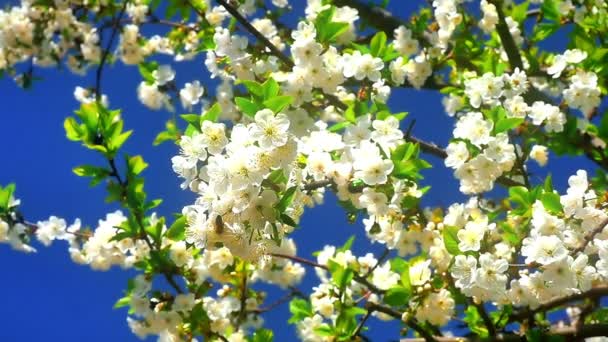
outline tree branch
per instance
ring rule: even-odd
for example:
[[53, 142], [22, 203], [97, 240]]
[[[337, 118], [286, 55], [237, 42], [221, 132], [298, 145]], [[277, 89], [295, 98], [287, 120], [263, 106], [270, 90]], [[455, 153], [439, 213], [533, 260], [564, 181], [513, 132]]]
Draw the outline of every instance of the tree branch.
[[119, 23], [123, 16], [126, 10], [129, 0], [125, 0], [121, 9], [118, 16], [113, 18], [112, 22], [113, 22], [112, 30], [110, 38], [106, 47], [103, 51], [99, 64], [96, 71], [96, 81], [95, 90], [96, 102], [100, 102], [102, 94], [101, 87], [101, 82], [103, 69], [106, 63], [107, 58], [114, 43], [115, 38], [119, 27]]
[[334, 0], [333, 4], [337, 6], [347, 6], [356, 9], [361, 17], [363, 18], [371, 25], [386, 33], [390, 37], [394, 35], [394, 30], [401, 26], [406, 24], [405, 21], [392, 15], [389, 11], [381, 7], [365, 3], [355, 0]]
[[502, 7], [502, 0], [490, 0], [490, 3], [494, 4], [496, 8], [499, 20], [496, 26], [496, 30], [500, 38], [512, 69], [518, 68], [523, 71], [524, 70], [523, 65], [522, 58], [518, 48], [510, 32]]
[[546, 303], [545, 303], [534, 309], [530, 309], [521, 311], [514, 314], [509, 317], [509, 322], [516, 322], [526, 318], [537, 313], [545, 312], [571, 302], [577, 301], [585, 299], [593, 299], [600, 298], [604, 296], [608, 296], [608, 286], [600, 286], [581, 293], [571, 295], [555, 299]]
[[584, 239], [583, 243], [579, 247], [572, 251], [573, 256], [574, 255], [580, 252], [583, 252], [589, 243], [593, 240], [596, 235], [602, 232], [604, 228], [608, 225], [608, 218], [605, 219], [605, 220], [600, 223], [597, 227], [584, 237]]
[[[301, 263], [310, 266], [318, 268], [329, 271], [329, 268], [325, 265], [320, 264], [311, 260], [310, 260], [296, 256], [293, 256], [280, 253], [271, 253], [268, 255], [275, 257], [286, 259]], [[377, 294], [384, 294], [386, 291], [379, 288], [370, 282], [364, 277], [357, 273], [354, 273], [353, 279], [357, 282], [367, 287], [371, 291]]]

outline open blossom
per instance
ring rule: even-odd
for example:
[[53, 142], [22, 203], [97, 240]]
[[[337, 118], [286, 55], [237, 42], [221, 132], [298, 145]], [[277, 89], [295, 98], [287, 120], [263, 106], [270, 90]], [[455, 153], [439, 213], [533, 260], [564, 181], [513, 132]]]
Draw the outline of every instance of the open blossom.
[[156, 84], [162, 86], [174, 80], [175, 76], [175, 73], [173, 69], [168, 65], [160, 65], [157, 69], [152, 72], [152, 75], [156, 81]]
[[587, 58], [587, 53], [583, 51], [576, 49], [566, 50], [563, 54], [555, 56], [552, 65], [547, 69], [547, 73], [551, 75], [554, 78], [559, 78], [566, 67], [570, 64], [576, 64], [581, 62]]
[[548, 104], [540, 101], [536, 101], [531, 105], [529, 116], [532, 120], [533, 124], [538, 125], [545, 124], [545, 130], [548, 132], [559, 132], [563, 131], [563, 127], [566, 121], [565, 115], [560, 111], [559, 107]]
[[368, 185], [382, 184], [386, 182], [390, 173], [391, 173], [394, 167], [393, 162], [390, 160], [383, 159], [377, 146], [371, 143], [369, 143], [364, 145], [359, 149], [353, 164], [355, 171], [354, 176], [363, 180]]
[[570, 78], [570, 84], [568, 88], [563, 91], [564, 98], [569, 105], [580, 110], [587, 116], [591, 115], [592, 110], [599, 106], [601, 101], [600, 96], [600, 90], [598, 86], [598, 78], [596, 74], [592, 72], [587, 72], [579, 71]]
[[454, 130], [454, 137], [457, 138], [467, 139], [475, 145], [479, 146], [488, 143], [490, 139], [490, 134], [494, 124], [491, 121], [485, 120], [482, 114], [478, 112], [469, 112], [459, 118], [459, 119]]
[[445, 160], [445, 165], [452, 168], [458, 168], [464, 164], [468, 160], [469, 156], [469, 152], [465, 142], [460, 141], [450, 143], [446, 149], [447, 157]]
[[568, 252], [563, 243], [557, 236], [553, 235], [545, 236], [540, 235], [523, 239], [522, 255], [526, 257], [526, 263], [536, 262], [545, 265], [552, 263], [566, 256]]
[[160, 110], [163, 106], [170, 107], [169, 99], [168, 95], [162, 92], [158, 89], [157, 85], [153, 84], [148, 84], [143, 82], [138, 86], [137, 91], [138, 97], [141, 102], [149, 108], [155, 110]]
[[198, 80], [191, 83], [186, 83], [183, 89], [181, 89], [179, 93], [181, 102], [184, 108], [191, 109], [193, 105], [198, 104], [200, 100], [200, 98], [203, 94], [203, 89]]
[[412, 32], [404, 26], [400, 26], [394, 30], [394, 39], [393, 44], [396, 50], [402, 55], [408, 56], [414, 54], [418, 51], [419, 47], [419, 43], [416, 39], [412, 38]]
[[255, 124], [252, 128], [251, 133], [253, 138], [257, 140], [262, 148], [267, 149], [283, 146], [287, 142], [288, 136], [288, 131], [290, 123], [286, 115], [280, 113], [275, 116], [271, 110], [265, 109], [257, 112], [255, 116]]
[[530, 151], [529, 155], [531, 159], [535, 160], [540, 166], [544, 166], [547, 164], [548, 160], [548, 150], [546, 146], [540, 145], [534, 145]]
[[462, 251], [479, 251], [481, 242], [487, 229], [486, 225], [482, 222], [468, 222], [463, 230], [458, 231], [457, 235], [459, 242], [458, 248]]
[[362, 55], [359, 51], [356, 51], [351, 55], [346, 54], [343, 58], [344, 68], [343, 70], [344, 76], [348, 78], [353, 77], [358, 80], [362, 80], [366, 78], [374, 82], [379, 80], [381, 75], [380, 70], [384, 69], [384, 64], [382, 60], [369, 54]]
[[412, 285], [417, 286], [422, 286], [430, 280], [432, 273], [430, 266], [431, 260], [427, 260], [425, 261], [421, 261], [415, 263], [410, 266], [409, 271], [410, 281]]

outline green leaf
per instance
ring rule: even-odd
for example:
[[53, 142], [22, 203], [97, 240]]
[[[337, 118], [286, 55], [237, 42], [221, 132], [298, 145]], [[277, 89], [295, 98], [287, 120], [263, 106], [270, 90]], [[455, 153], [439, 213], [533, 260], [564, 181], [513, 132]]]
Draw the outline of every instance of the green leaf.
[[294, 186], [287, 189], [279, 201], [275, 206], [276, 210], [280, 213], [283, 213], [289, 206], [292, 202], [295, 196], [297, 188], [297, 186]]
[[375, 57], [381, 57], [386, 49], [386, 45], [387, 39], [386, 33], [382, 31], [378, 31], [374, 36], [371, 41], [370, 46], [370, 53]]
[[529, 191], [523, 186], [514, 186], [509, 188], [509, 196], [512, 201], [523, 206], [528, 206], [532, 204], [530, 200], [529, 199]]
[[525, 120], [522, 118], [503, 118], [499, 119], [494, 128], [494, 133], [496, 134], [511, 130], [517, 127], [522, 124]]
[[272, 342], [273, 340], [273, 333], [271, 330], [267, 329], [259, 329], [257, 330], [256, 330], [253, 336], [252, 342]]
[[543, 188], [545, 192], [553, 193], [552, 177], [549, 173], [546, 178], [544, 183], [544, 187]]
[[563, 208], [560, 201], [560, 197], [558, 194], [551, 192], [546, 192], [542, 194], [540, 199], [542, 203], [546, 210], [553, 214], [559, 214], [563, 212]]
[[247, 89], [250, 93], [260, 98], [264, 96], [264, 90], [263, 86], [259, 83], [254, 81], [248, 80], [242, 80], [244, 81], [240, 81]]
[[293, 98], [290, 96], [285, 95], [281, 96], [276, 96], [267, 100], [264, 101], [263, 104], [265, 107], [271, 110], [275, 113], [278, 113], [284, 109], [288, 106], [293, 102]]
[[346, 122], [354, 123], [352, 124], [356, 123], [356, 115], [355, 110], [353, 105], [351, 105], [345, 110], [344, 114], [344, 118], [348, 121]]
[[117, 309], [122, 307], [129, 306], [131, 301], [131, 300], [130, 296], [126, 296], [121, 298], [114, 304], [113, 309]]
[[4, 187], [4, 188], [0, 187], [0, 208], [6, 211], [11, 208], [9, 208], [9, 206], [14, 193], [16, 187], [14, 183], [11, 183]]
[[539, 42], [544, 40], [559, 30], [561, 26], [559, 23], [540, 23], [536, 25], [535, 24], [533, 33], [531, 39], [534, 42]]
[[165, 233], [165, 237], [172, 240], [177, 241], [183, 240], [185, 237], [185, 230], [187, 221], [186, 216], [180, 215], [174, 222], [171, 226]]
[[332, 43], [339, 36], [346, 31], [350, 27], [349, 23], [337, 22], [332, 21], [336, 9], [333, 5], [331, 7], [322, 11], [318, 13], [314, 23], [317, 33], [317, 40], [323, 44]]
[[418, 155], [419, 150], [419, 146], [417, 144], [406, 142], [396, 147], [391, 153], [391, 160], [395, 161], [399, 161], [408, 160]]
[[235, 102], [240, 111], [241, 111], [248, 116], [252, 118], [254, 117], [256, 113], [260, 110], [259, 106], [255, 103], [243, 97], [235, 97]]
[[83, 177], [91, 177], [90, 186], [94, 186], [100, 183], [100, 182], [111, 174], [110, 170], [100, 167], [89, 165], [81, 165], [73, 169], [74, 174]]
[[161, 199], [155, 199], [151, 201], [150, 201], [145, 204], [144, 209], [146, 211], [157, 207], [164, 201]]
[[543, 13], [543, 17], [549, 20], [559, 22], [560, 18], [560, 15], [558, 3], [556, 0], [544, 0], [541, 9]]
[[268, 78], [262, 85], [263, 89], [263, 96], [264, 100], [269, 100], [275, 97], [279, 94], [280, 87], [278, 83], [272, 78]]
[[488, 331], [485, 327], [482, 319], [476, 307], [470, 304], [465, 311], [465, 315], [463, 319], [467, 324], [467, 325], [472, 332], [484, 338], [488, 336]]
[[129, 175], [133, 175], [134, 176], [138, 175], [149, 166], [148, 165], [143, 159], [142, 156], [138, 155], [129, 158], [127, 164]]
[[81, 127], [73, 117], [69, 117], [65, 119], [64, 123], [64, 127], [66, 134], [66, 136], [69, 140], [74, 141], [78, 141], [82, 140], [83, 130]]
[[407, 305], [410, 299], [411, 295], [411, 290], [405, 287], [401, 286], [397, 286], [389, 289], [384, 296], [384, 302], [389, 305], [394, 306], [403, 306]]
[[282, 240], [281, 242], [281, 237], [279, 233], [277, 225], [273, 222], [271, 222], [272, 231], [272, 235], [271, 238], [275, 243], [278, 247], [280, 247]]
[[156, 81], [153, 75], [153, 72], [158, 69], [158, 63], [153, 61], [154, 62], [143, 62], [137, 65], [140, 73], [142, 77], [146, 82], [148, 84], [154, 84]]
[[324, 323], [314, 329], [315, 334], [321, 336], [327, 337], [335, 335], [334, 334], [333, 328], [328, 325], [329, 324]]
[[524, 2], [520, 4], [514, 5], [511, 13], [511, 17], [517, 22], [520, 24], [524, 23], [523, 22], [527, 17], [527, 12], [529, 5], [529, 1], [524, 1]]
[[289, 323], [296, 323], [307, 317], [311, 317], [313, 314], [312, 306], [308, 300], [297, 298], [290, 301], [289, 309], [292, 315], [288, 322]]
[[407, 261], [401, 258], [397, 257], [395, 258], [390, 260], [391, 268], [392, 271], [400, 274], [406, 270], [409, 266]]
[[282, 213], [280, 216], [281, 222], [282, 222], [292, 227], [297, 227], [297, 223], [289, 216], [286, 214]]
[[459, 242], [457, 235], [459, 229], [457, 227], [449, 226], [444, 226], [442, 233], [445, 247], [448, 252], [453, 255], [457, 255], [462, 254], [458, 246]]
[[596, 40], [592, 37], [579, 25], [575, 25], [573, 29], [570, 34], [572, 48], [576, 48], [586, 52], [591, 55], [596, 48], [597, 44]]
[[344, 252], [351, 249], [355, 239], [355, 235], [353, 235], [349, 237], [349, 238], [341, 247], [337, 249], [337, 252]]
[[197, 114], [182, 114], [184, 115], [180, 115], [180, 117], [193, 126], [200, 132], [201, 130], [201, 116]]
[[206, 121], [217, 122], [221, 113], [221, 108], [220, 104], [216, 102], [212, 107], [208, 109], [201, 119], [201, 122]]
[[343, 121], [333, 125], [328, 128], [328, 131], [336, 133], [334, 132], [336, 132], [340, 131], [345, 128], [351, 125], [352, 123], [348, 121]]
[[331, 260], [327, 263], [332, 275], [332, 279], [334, 283], [339, 289], [341, 294], [350, 283], [354, 277], [354, 272], [352, 269], [343, 267], [339, 264]]
[[118, 233], [111, 237], [110, 241], [120, 241], [129, 238], [133, 238], [135, 235], [136, 234], [130, 231], [125, 231]]

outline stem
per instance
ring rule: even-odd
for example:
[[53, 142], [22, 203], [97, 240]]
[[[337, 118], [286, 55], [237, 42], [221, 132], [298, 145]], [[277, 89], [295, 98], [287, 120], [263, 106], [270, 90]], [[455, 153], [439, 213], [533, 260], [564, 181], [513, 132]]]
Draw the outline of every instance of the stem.
[[291, 291], [280, 298], [266, 307], [253, 310], [253, 312], [258, 314], [270, 311], [295, 297], [299, 297], [301, 291], [300, 291], [296, 289], [292, 289]]
[[356, 336], [358, 336], [361, 332], [362, 329], [367, 321], [371, 315], [373, 311], [372, 310], [368, 310], [365, 315], [361, 320], [358, 325], [354, 333], [352, 334], [351, 339], [354, 340]]
[[497, 332], [495, 327], [492, 321], [484, 307], [483, 304], [478, 304], [474, 302], [473, 301], [473, 305], [477, 308], [477, 310], [481, 317], [484, 323], [484, 324], [488, 330], [490, 337], [496, 337]]
[[602, 286], [593, 288], [585, 292], [580, 293], [555, 299], [546, 303], [541, 305], [533, 310], [527, 310], [521, 311], [512, 315], [509, 320], [511, 322], [516, 322], [526, 318], [537, 313], [545, 312], [571, 302], [586, 299], [591, 299], [600, 298], [604, 296], [608, 296], [608, 286]]
[[[388, 307], [376, 303], [366, 302], [366, 307], [370, 310], [381, 312], [386, 314], [396, 319], [401, 320], [403, 315], [400, 312]], [[426, 331], [426, 330], [419, 325], [415, 318], [408, 318], [404, 323], [410, 327], [420, 335], [424, 338], [424, 341], [437, 341], [437, 339]]]
[[111, 35], [107, 45], [103, 52], [98, 66], [96, 72], [96, 83], [95, 88], [96, 102], [100, 102], [102, 93], [101, 88], [102, 75], [103, 69], [106, 63], [107, 58], [114, 43], [115, 38], [119, 27], [119, 23], [123, 16], [126, 10], [127, 5], [130, 0], [125, 0], [121, 9], [118, 16], [113, 18], [113, 25]]
[[[252, 25], [250, 24], [248, 20], [239, 13], [237, 9], [230, 5], [227, 1], [223, 0], [217, 0], [218, 3], [223, 7], [242, 25], [252, 34], [268, 48], [271, 52], [274, 55], [278, 58], [285, 64], [291, 68], [295, 65], [292, 60], [288, 56], [283, 53]], [[200, 16], [202, 14], [197, 10], [195, 9]]]
[[518, 48], [509, 30], [506, 20], [505, 15], [502, 8], [502, 1], [498, 0], [490, 0], [491, 3], [495, 5], [499, 19], [496, 28], [498, 34], [500, 38], [512, 69], [519, 68], [520, 70], [524, 70], [523, 65], [522, 58]]
[[[326, 266], [313, 261], [296, 256], [292, 256], [284, 254], [278, 253], [270, 253], [271, 256], [290, 260], [304, 264], [310, 266], [323, 269], [329, 272], [329, 268]], [[353, 279], [357, 282], [367, 287], [371, 291], [377, 294], [384, 294], [386, 291], [379, 288], [370, 282], [364, 277], [357, 273], [354, 273]]]
[[589, 243], [590, 242], [594, 239], [595, 235], [596, 235], [602, 232], [604, 228], [608, 225], [608, 218], [603, 221], [593, 230], [587, 235], [584, 238], [583, 244], [574, 250], [573, 249], [572, 254], [576, 254], [580, 252], [583, 252]]

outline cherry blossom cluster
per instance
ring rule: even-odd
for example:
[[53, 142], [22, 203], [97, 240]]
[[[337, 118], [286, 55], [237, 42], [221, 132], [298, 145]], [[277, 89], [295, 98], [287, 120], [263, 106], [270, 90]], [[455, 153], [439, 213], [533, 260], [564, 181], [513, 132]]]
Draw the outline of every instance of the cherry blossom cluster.
[[[530, 224], [529, 236], [524, 238], [521, 245], [502, 238], [505, 230], [490, 222], [477, 203], [451, 205], [443, 220], [443, 227], [457, 227], [458, 248], [462, 253], [455, 256], [449, 269], [456, 285], [464, 294], [482, 301], [491, 301], [498, 305], [509, 304], [534, 307], [556, 298], [589, 290], [592, 286], [606, 281], [606, 242], [608, 238], [607, 215], [598, 201], [595, 191], [588, 188], [587, 172], [579, 170], [576, 175], [570, 177], [568, 192], [558, 198], [564, 210], [550, 211], [539, 199], [533, 204], [531, 216], [528, 220], [518, 214], [509, 213], [509, 225], [516, 230], [523, 224]], [[513, 258], [520, 253], [517, 248], [521, 248], [521, 260]], [[595, 268], [592, 262], [597, 254]]]
[[[523, 158], [521, 148], [511, 143], [509, 136], [509, 126], [497, 133], [498, 125], [512, 119], [521, 119], [517, 126], [528, 117], [534, 125], [543, 125], [546, 132], [561, 132], [566, 121], [566, 117], [558, 107], [541, 101], [536, 101], [529, 106], [523, 98], [529, 87], [529, 82], [525, 73], [517, 68], [513, 73], [497, 76], [488, 72], [479, 77], [472, 77], [464, 81], [464, 94], [469, 103], [470, 108], [478, 111], [466, 111], [464, 103], [455, 95], [444, 101], [448, 113], [457, 113], [458, 118], [453, 133], [454, 141], [449, 144], [446, 150], [448, 155], [445, 161], [446, 166], [455, 169], [455, 175], [460, 181], [460, 189], [463, 193], [472, 194], [488, 191], [492, 189], [496, 180], [513, 168], [517, 158]], [[546, 163], [546, 156], [543, 152], [543, 146], [538, 146], [530, 155], [541, 164]], [[496, 112], [499, 117], [492, 117]]]
[[[88, 66], [101, 60], [101, 51], [97, 29], [87, 22], [80, 21], [70, 1], [56, 1], [54, 7], [47, 7], [39, 6], [30, 1], [23, 1], [20, 6], [11, 7], [5, 10], [0, 10], [0, 70], [6, 70], [14, 74], [16, 64], [29, 60], [35, 65], [45, 67], [58, 65], [59, 61], [65, 59], [67, 65], [71, 71], [80, 74], [85, 73]], [[96, 11], [100, 8], [91, 7], [90, 10]]]

